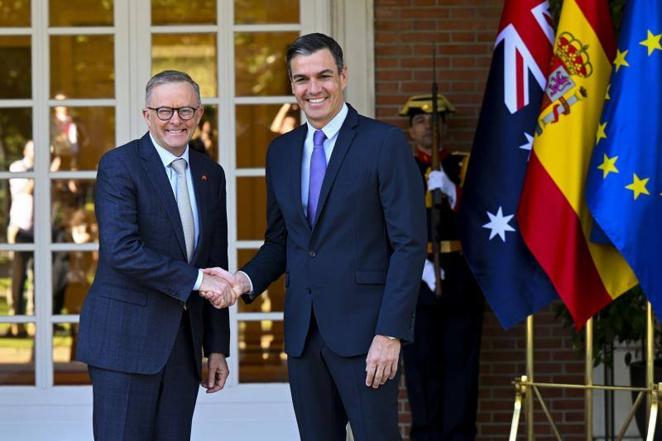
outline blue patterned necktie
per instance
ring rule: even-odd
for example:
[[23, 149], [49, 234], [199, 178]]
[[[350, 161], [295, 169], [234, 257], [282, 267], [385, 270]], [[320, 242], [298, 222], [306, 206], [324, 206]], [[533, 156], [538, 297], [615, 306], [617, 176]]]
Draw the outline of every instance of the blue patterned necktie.
[[313, 227], [321, 189], [326, 169], [326, 158], [323, 145], [326, 138], [324, 132], [320, 130], [316, 130], [313, 137], [313, 142], [314, 146], [310, 162], [310, 172], [307, 213], [309, 224]]

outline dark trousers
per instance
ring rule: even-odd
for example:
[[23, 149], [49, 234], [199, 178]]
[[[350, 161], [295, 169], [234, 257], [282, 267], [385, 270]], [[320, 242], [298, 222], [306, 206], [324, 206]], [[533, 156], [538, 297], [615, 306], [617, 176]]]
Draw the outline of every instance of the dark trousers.
[[[11, 266], [12, 270], [11, 275], [12, 306], [14, 315], [22, 315], [26, 314], [27, 297], [25, 291], [28, 273], [29, 264], [32, 259], [33, 255], [32, 251], [15, 251], [13, 261]], [[19, 229], [13, 241], [17, 244], [34, 242], [34, 237], [32, 232]]]
[[397, 399], [399, 375], [376, 390], [365, 386], [366, 370], [365, 355], [354, 357], [341, 357], [332, 352], [326, 345], [313, 318], [304, 352], [301, 357], [288, 357], [289, 378], [294, 408], [301, 439], [305, 441], [346, 441], [346, 425], [349, 420], [355, 441], [386, 441], [401, 440], [398, 427]]
[[473, 441], [477, 435], [475, 425], [478, 388], [479, 358], [482, 323], [482, 308], [476, 309], [447, 308], [442, 306], [431, 305], [417, 307], [415, 326], [415, 342], [404, 347], [403, 354], [405, 369], [405, 378], [412, 416], [410, 437], [412, 441]]
[[153, 375], [144, 375], [119, 372], [89, 366], [89, 371], [92, 382], [94, 399], [93, 410], [94, 437], [96, 441], [182, 441], [190, 439], [192, 419], [199, 386], [200, 377], [192, 357], [193, 349], [188, 314], [184, 313], [181, 326], [170, 357], [162, 371]]

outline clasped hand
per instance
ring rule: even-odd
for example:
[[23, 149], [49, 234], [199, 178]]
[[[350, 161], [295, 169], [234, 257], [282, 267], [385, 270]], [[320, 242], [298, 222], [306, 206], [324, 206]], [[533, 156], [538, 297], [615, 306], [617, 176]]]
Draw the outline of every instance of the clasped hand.
[[244, 288], [245, 284], [239, 275], [231, 273], [218, 267], [203, 269], [203, 279], [199, 291], [200, 295], [211, 303], [216, 308], [224, 308], [229, 307], [235, 304], [239, 296], [249, 290]]

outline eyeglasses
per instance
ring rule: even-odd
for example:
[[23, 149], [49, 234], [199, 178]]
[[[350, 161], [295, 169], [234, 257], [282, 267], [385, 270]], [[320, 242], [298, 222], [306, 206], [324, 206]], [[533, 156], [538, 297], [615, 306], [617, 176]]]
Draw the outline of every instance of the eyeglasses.
[[155, 111], [158, 118], [163, 121], [169, 121], [173, 116], [176, 110], [177, 114], [181, 120], [188, 120], [192, 119], [195, 113], [200, 107], [182, 107], [178, 108], [166, 107], [161, 107], [155, 108], [151, 107], [147, 107], [147, 109]]

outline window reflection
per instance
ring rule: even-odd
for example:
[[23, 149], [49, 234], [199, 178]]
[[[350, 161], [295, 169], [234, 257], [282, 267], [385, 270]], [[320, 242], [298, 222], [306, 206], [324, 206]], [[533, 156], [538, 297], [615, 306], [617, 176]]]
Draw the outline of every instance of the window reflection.
[[[34, 385], [35, 380], [34, 357], [34, 343], [35, 327], [33, 323], [16, 325], [15, 323], [0, 323], [0, 385]], [[15, 334], [11, 334], [10, 330], [20, 327], [24, 331], [18, 338]]]
[[201, 97], [213, 97], [217, 95], [217, 71], [216, 34], [152, 34], [152, 75], [164, 70], [173, 69], [187, 72], [200, 86]]
[[[111, 107], [70, 107], [61, 105], [53, 107], [51, 115], [50, 133], [51, 171], [88, 170], [96, 169], [100, 157], [107, 151], [115, 147], [115, 110]], [[56, 95], [60, 99], [64, 99], [64, 95]]]
[[[249, 305], [241, 301], [237, 303], [239, 312], [260, 312], [264, 313], [275, 312], [280, 312], [284, 311], [285, 286], [285, 276], [282, 276], [274, 282], [260, 295]], [[253, 249], [238, 249], [238, 267], [240, 268], [252, 258], [256, 251]]]
[[98, 227], [94, 211], [95, 180], [86, 179], [54, 179], [51, 186], [53, 243], [70, 242], [80, 244], [98, 241]]
[[53, 314], [79, 314], [81, 310], [84, 299], [93, 281], [98, 262], [98, 251], [66, 251], [64, 252], [54, 252], [52, 257], [53, 309]]
[[0, 171], [8, 171], [10, 164], [23, 156], [23, 149], [26, 142], [32, 138], [32, 110], [29, 108], [0, 108]]
[[49, 22], [50, 26], [113, 26], [113, 0], [92, 1], [86, 0], [49, 0]]
[[235, 36], [235, 60], [236, 96], [242, 96], [263, 95], [282, 96], [290, 94], [290, 86], [287, 74], [285, 59], [287, 46], [300, 35], [295, 32], [237, 32]]
[[264, 177], [237, 177], [237, 238], [240, 240], [259, 240], [263, 239], [266, 226], [266, 190]]
[[278, 23], [299, 23], [299, 0], [281, 0], [277, 1], [269, 0], [235, 0], [234, 7], [235, 22], [238, 24], [255, 24]]
[[169, 0], [151, 0], [151, 16], [153, 25], [184, 24], [216, 24], [216, 0], [189, 0], [185, 2]]
[[54, 385], [77, 385], [90, 384], [89, 378], [85, 364], [75, 360], [75, 352], [79, 325], [76, 323], [59, 323], [54, 325], [53, 330], [53, 350], [54, 374]]
[[262, 320], [260, 321], [241, 321], [238, 326], [239, 334], [239, 381], [243, 383], [287, 382], [287, 357], [283, 349], [283, 325], [282, 321]]
[[[4, 251], [0, 253], [0, 316], [34, 315], [34, 269], [32, 256], [32, 252], [22, 251]], [[13, 324], [3, 331], [0, 331], [0, 335], [14, 336], [26, 336], [25, 325]]]
[[300, 113], [297, 104], [286, 103], [281, 105], [237, 105], [235, 110], [236, 118], [236, 148], [237, 168], [265, 167], [266, 150], [270, 142], [277, 136], [287, 132], [300, 125]]
[[30, 0], [13, 0], [11, 1], [6, 1], [0, 2], [0, 27], [30, 27], [30, 4], [31, 4]]
[[4, 36], [0, 38], [0, 58], [3, 63], [3, 67], [0, 71], [0, 98], [31, 98], [31, 44], [29, 36]]
[[196, 150], [205, 154], [217, 163], [219, 156], [218, 141], [217, 114], [217, 106], [208, 105], [203, 107], [205, 111], [201, 120], [195, 132], [189, 145], [192, 149]]
[[54, 97], [59, 94], [65, 95], [69, 98], [111, 98], [115, 97], [114, 70], [114, 38], [110, 35], [51, 35], [50, 40], [50, 96]]

